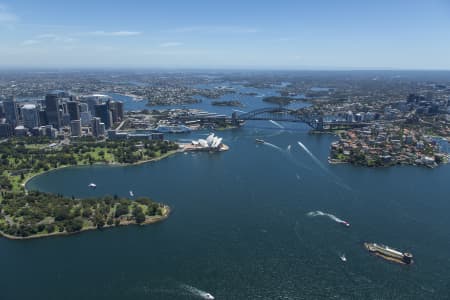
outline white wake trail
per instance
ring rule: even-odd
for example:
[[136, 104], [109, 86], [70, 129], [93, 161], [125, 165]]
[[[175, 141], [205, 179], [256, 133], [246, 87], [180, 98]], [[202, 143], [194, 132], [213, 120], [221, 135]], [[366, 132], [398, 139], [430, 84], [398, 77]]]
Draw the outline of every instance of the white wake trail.
[[264, 144], [269, 146], [282, 152], [284, 152], [282, 151], [284, 150], [279, 147], [271, 143], [264, 141]]
[[241, 110], [235, 109], [232, 110], [237, 112], [244, 113], [248, 113], [246, 112]]
[[264, 141], [263, 145], [266, 145], [270, 147], [275, 149], [280, 152], [288, 159], [293, 163], [298, 166], [305, 169], [312, 171], [310, 168], [295, 160], [295, 159], [292, 155], [291, 151], [290, 150], [290, 144], [287, 149], [288, 150], [284, 150], [280, 147], [266, 141]]
[[308, 213], [307, 212], [307, 216], [312, 217], [323, 216], [327, 217], [332, 220], [338, 223], [342, 223], [343, 224], [347, 222], [339, 218], [332, 214], [327, 213], [320, 211], [313, 211]]
[[181, 284], [180, 286], [181, 288], [195, 296], [197, 296], [203, 299], [214, 299], [214, 297], [209, 293], [205, 291], [203, 291], [195, 287], [185, 284]]
[[344, 183], [342, 183], [340, 179], [333, 174], [330, 170], [326, 168], [324, 164], [301, 142], [299, 140], [297, 143], [312, 159], [323, 171], [332, 177], [333, 177], [335, 183], [340, 186], [347, 190], [352, 191], [352, 190], [349, 186]]
[[317, 157], [305, 146], [302, 142], [298, 141], [299, 146], [310, 156], [317, 165], [325, 171], [325, 172], [330, 173], [329, 171]]
[[286, 128], [282, 126], [282, 125], [275, 121], [271, 120], [268, 121], [270, 122], [281, 129], [285, 129]]

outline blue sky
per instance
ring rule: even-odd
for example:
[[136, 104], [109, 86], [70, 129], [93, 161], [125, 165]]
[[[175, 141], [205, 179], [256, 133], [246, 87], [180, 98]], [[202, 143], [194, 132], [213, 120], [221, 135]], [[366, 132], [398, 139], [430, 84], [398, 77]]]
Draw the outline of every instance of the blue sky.
[[450, 0], [396, 0], [360, 1], [316, 0], [241, 1], [229, 0], [225, 1], [167, 0], [163, 1], [65, 0], [0, 0], [0, 68], [20, 67], [121, 68], [233, 68], [256, 69], [354, 69], [378, 68], [397, 69], [450, 69]]

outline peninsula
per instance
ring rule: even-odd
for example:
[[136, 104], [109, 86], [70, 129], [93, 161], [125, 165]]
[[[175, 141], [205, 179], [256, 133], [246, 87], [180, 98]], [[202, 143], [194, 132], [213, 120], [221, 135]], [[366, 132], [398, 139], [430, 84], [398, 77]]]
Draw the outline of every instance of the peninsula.
[[85, 199], [68, 198], [63, 196], [35, 191], [26, 191], [25, 186], [27, 180], [44, 172], [68, 166], [100, 164], [135, 164], [164, 158], [178, 151], [178, 145], [172, 142], [147, 140], [138, 142], [130, 140], [120, 141], [99, 141], [87, 139], [81, 139], [69, 145], [62, 141], [58, 143], [51, 143], [47, 138], [14, 138], [0, 144], [0, 163], [2, 171], [0, 175], [0, 234], [5, 237], [13, 239], [35, 238], [49, 236], [70, 234], [98, 228], [135, 224], [150, 224], [164, 219], [170, 214], [170, 208], [166, 205], [155, 202], [145, 197], [141, 197], [134, 200], [120, 198], [116, 195]]

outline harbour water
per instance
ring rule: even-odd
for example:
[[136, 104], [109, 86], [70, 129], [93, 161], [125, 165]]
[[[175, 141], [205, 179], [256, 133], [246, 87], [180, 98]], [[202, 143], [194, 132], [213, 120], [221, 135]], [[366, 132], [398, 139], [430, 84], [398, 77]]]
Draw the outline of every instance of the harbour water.
[[[132, 190], [135, 196], [147, 196], [170, 205], [174, 211], [166, 221], [144, 227], [133, 226], [86, 232], [78, 235], [23, 241], [0, 240], [0, 299], [203, 299], [208, 292], [221, 299], [448, 299], [450, 288], [450, 208], [449, 193], [450, 164], [432, 170], [418, 167], [400, 167], [376, 169], [360, 168], [347, 165], [328, 165], [327, 158], [330, 143], [336, 138], [330, 135], [309, 135], [307, 125], [282, 123], [284, 130], [267, 121], [248, 122], [242, 129], [217, 132], [231, 148], [228, 152], [178, 154], [154, 163], [125, 167], [98, 166], [69, 168], [47, 173], [30, 180], [28, 188], [78, 197], [98, 196], [107, 194], [125, 196]], [[415, 254], [415, 264], [408, 266], [391, 263], [369, 254], [362, 245], [365, 241], [382, 243]], [[313, 217], [318, 210], [352, 224], [348, 228], [331, 217]], [[195, 139], [209, 132], [199, 132], [191, 135], [177, 135], [176, 139]], [[86, 187], [91, 182], [98, 184], [95, 190]], [[263, 144], [254, 143], [256, 138], [268, 142]], [[340, 260], [343, 252], [347, 262]]]

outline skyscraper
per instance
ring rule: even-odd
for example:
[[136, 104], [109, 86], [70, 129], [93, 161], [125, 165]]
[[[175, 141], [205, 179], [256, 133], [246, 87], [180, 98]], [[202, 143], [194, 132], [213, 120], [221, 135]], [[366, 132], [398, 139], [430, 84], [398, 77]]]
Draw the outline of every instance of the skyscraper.
[[123, 108], [123, 102], [117, 101], [109, 101], [107, 102], [109, 110], [111, 111], [112, 119], [112, 123], [114, 123], [119, 122], [123, 120], [123, 113], [124, 115]]
[[112, 124], [112, 120], [111, 111], [110, 111], [107, 103], [103, 103], [105, 104], [99, 104], [94, 106], [95, 112], [95, 116], [101, 119], [101, 123], [102, 121], [105, 125], [105, 128], [108, 129], [110, 128]]
[[48, 125], [47, 117], [46, 112], [45, 110], [39, 110], [38, 115], [39, 113], [39, 126], [43, 126]]
[[119, 121], [123, 121], [124, 119], [124, 105], [122, 101], [116, 101], [115, 104], [116, 102], [116, 107], [117, 113], [119, 120]]
[[55, 94], [47, 94], [45, 98], [46, 112], [48, 124], [53, 126], [55, 128], [59, 129], [61, 126], [61, 118], [59, 110], [59, 100], [58, 94], [54, 93]]
[[80, 110], [79, 103], [74, 101], [71, 101], [67, 102], [68, 113], [70, 116], [70, 120], [79, 120], [80, 118]]
[[4, 109], [3, 102], [0, 102], [0, 119], [3, 118], [4, 118]]
[[17, 105], [14, 97], [3, 102], [4, 110], [5, 117], [7, 122], [13, 126], [11, 127], [15, 127], [17, 124], [19, 119], [18, 116]]
[[92, 127], [92, 132], [93, 136], [98, 137], [99, 137], [100, 133], [100, 125], [101, 121], [100, 118], [96, 117], [94, 117], [93, 116], [91, 125]]
[[36, 105], [32, 104], [26, 104], [22, 107], [21, 111], [23, 123], [24, 127], [31, 129], [39, 126], [39, 114]]
[[70, 123], [71, 132], [71, 136], [77, 136], [77, 137], [81, 136], [81, 121], [79, 120], [72, 120]]

